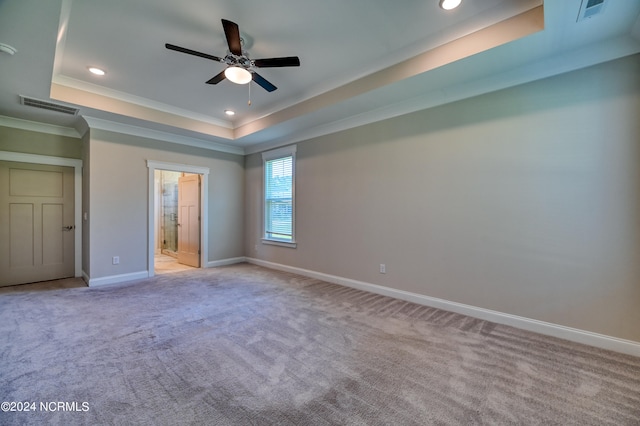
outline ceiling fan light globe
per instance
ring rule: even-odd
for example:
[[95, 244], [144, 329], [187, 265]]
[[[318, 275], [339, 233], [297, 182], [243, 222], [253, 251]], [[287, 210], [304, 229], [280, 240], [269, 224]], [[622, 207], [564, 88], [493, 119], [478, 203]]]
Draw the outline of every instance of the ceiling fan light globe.
[[224, 72], [226, 78], [232, 82], [236, 84], [245, 84], [249, 83], [252, 79], [251, 73], [247, 70], [240, 67], [232, 66], [227, 68]]

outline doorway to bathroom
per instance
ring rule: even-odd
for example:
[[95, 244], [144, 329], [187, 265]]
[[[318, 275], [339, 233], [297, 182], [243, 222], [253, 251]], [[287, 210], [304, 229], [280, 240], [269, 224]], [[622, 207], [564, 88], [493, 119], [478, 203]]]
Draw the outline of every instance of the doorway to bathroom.
[[201, 241], [201, 201], [200, 197], [201, 185], [201, 175], [182, 171], [162, 170], [155, 170], [154, 178], [156, 195], [155, 212], [155, 228], [154, 269], [156, 274], [182, 271], [200, 267]]
[[[208, 256], [209, 245], [208, 236], [208, 180], [210, 171], [208, 167], [156, 161], [147, 159], [148, 173], [148, 273], [150, 277], [158, 273], [175, 270], [191, 269], [188, 263], [195, 260], [201, 269], [209, 267]], [[165, 217], [161, 217], [163, 198], [162, 175], [157, 172], [175, 172], [179, 175], [177, 192], [178, 206], [176, 221], [172, 220], [171, 210], [167, 209], [168, 226], [172, 227], [174, 222], [178, 229], [177, 253], [170, 240], [171, 230], [167, 231], [166, 247], [164, 247], [163, 227]], [[181, 190], [181, 180], [197, 174], [196, 185], [191, 184], [187, 190], [183, 185]], [[181, 234], [187, 239], [187, 250], [181, 250]], [[182, 231], [182, 217], [190, 223], [184, 227], [190, 231], [186, 233]], [[173, 188], [169, 187], [167, 193], [169, 199]], [[185, 254], [188, 259], [180, 258], [181, 253]], [[162, 254], [163, 249], [167, 252], [175, 252], [168, 254]], [[190, 199], [195, 199], [198, 203], [193, 203]], [[181, 194], [190, 196], [182, 197]], [[196, 222], [198, 227], [193, 226]]]

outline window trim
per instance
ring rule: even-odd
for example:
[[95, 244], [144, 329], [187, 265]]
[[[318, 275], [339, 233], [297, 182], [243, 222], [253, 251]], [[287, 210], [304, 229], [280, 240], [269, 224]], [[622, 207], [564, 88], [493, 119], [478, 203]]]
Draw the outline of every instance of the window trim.
[[[262, 186], [261, 203], [262, 207], [261, 228], [262, 237], [261, 240], [263, 244], [273, 245], [292, 248], [297, 248], [295, 225], [296, 211], [296, 186], [295, 182], [296, 178], [296, 154], [297, 148], [295, 144], [288, 146], [268, 151], [262, 153]], [[268, 238], [266, 232], [266, 199], [266, 162], [270, 160], [292, 156], [292, 237], [291, 241], [285, 241], [277, 239]]]

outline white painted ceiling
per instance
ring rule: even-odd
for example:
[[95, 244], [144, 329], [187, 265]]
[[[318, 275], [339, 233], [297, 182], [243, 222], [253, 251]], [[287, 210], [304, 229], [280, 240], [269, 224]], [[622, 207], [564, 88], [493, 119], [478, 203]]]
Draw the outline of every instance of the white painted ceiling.
[[[454, 12], [440, 9], [437, 0], [327, 0], [322, 2], [307, 0], [236, 0], [0, 0], [0, 42], [17, 48], [15, 56], [0, 52], [0, 117], [85, 129], [85, 119], [92, 126], [123, 126], [136, 132], [153, 131], [170, 140], [242, 153], [288, 143], [522, 83], [640, 52], [640, 0], [608, 0], [603, 13], [589, 20], [576, 22], [582, 0], [548, 0], [544, 2], [544, 25], [534, 29], [522, 28], [523, 36], [498, 35], [494, 44], [484, 48], [490, 28], [501, 28], [499, 23], [538, 9], [543, 0], [465, 0]], [[254, 83], [242, 86], [225, 81], [213, 86], [204, 82], [224, 69], [224, 64], [165, 49], [165, 42], [221, 57], [228, 51], [220, 19], [237, 22], [251, 59], [299, 55], [301, 67], [258, 69], [259, 73], [279, 88], [270, 94]], [[19, 94], [79, 107], [80, 115], [76, 117], [20, 105]], [[449, 60], [428, 65], [437, 51], [454, 53]], [[88, 73], [87, 66], [99, 66], [108, 72], [103, 78]], [[232, 120], [223, 114], [226, 108], [237, 111]], [[478, 38], [484, 29], [484, 42]]]

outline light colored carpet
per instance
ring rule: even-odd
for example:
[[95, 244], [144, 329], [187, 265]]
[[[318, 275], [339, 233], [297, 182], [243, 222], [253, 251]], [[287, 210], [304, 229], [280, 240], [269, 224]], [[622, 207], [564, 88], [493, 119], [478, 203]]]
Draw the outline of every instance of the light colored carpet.
[[67, 402], [88, 403], [87, 412], [0, 412], [0, 424], [87, 424], [336, 425], [473, 425], [477, 424], [640, 425], [640, 358], [622, 355], [315, 280], [245, 264], [231, 266], [160, 275], [148, 280], [99, 288], [73, 288], [44, 291], [5, 292], [0, 294], [0, 396], [3, 401]]

